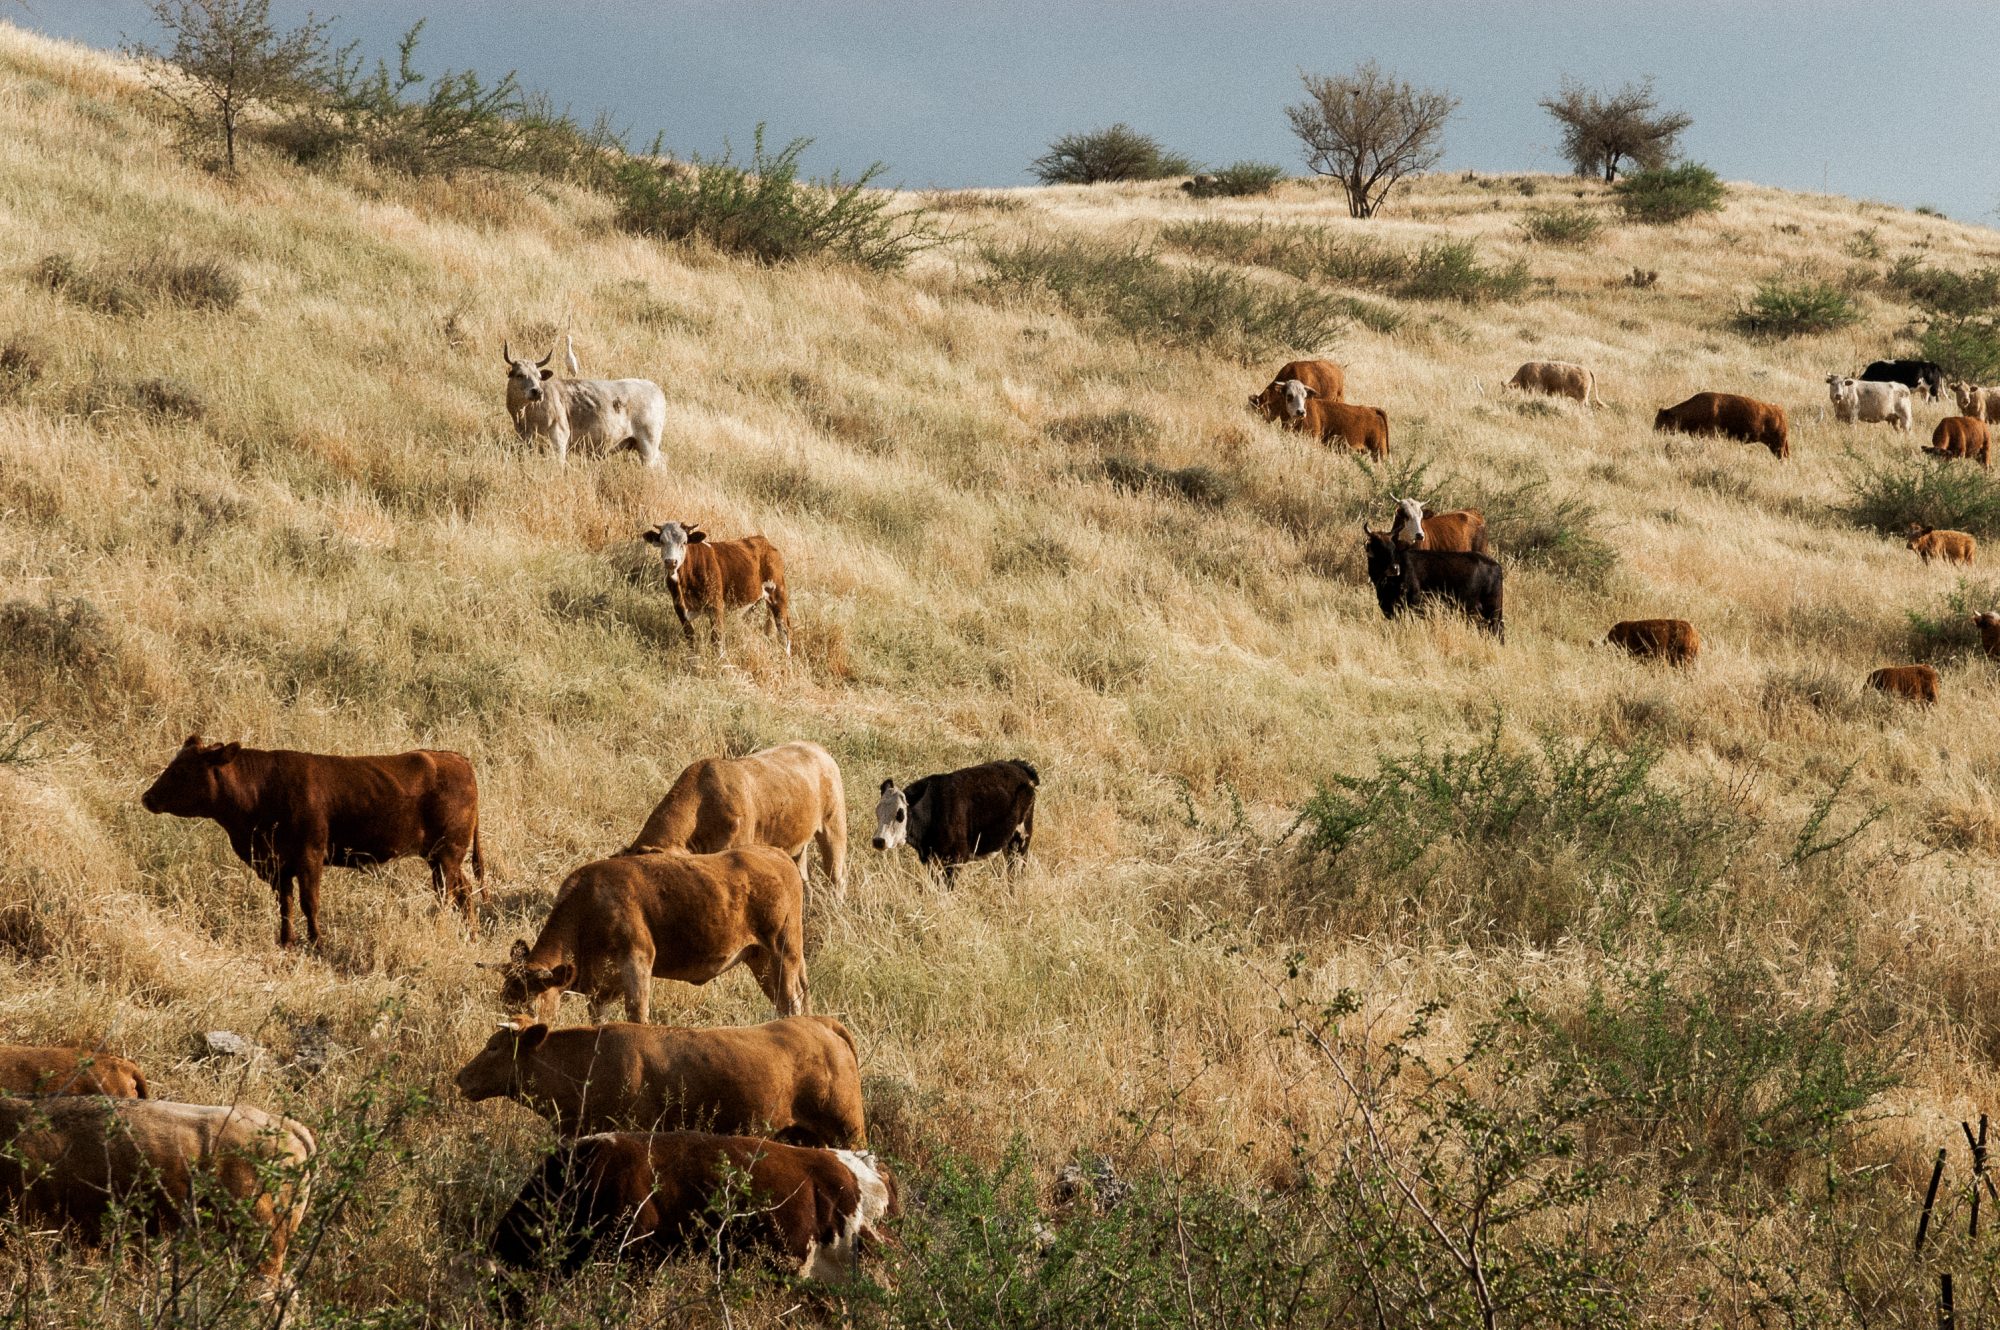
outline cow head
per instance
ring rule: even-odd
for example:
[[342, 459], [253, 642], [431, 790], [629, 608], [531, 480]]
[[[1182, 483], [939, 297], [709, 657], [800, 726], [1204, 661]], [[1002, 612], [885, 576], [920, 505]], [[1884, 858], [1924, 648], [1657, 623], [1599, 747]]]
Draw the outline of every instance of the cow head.
[[540, 401], [545, 394], [541, 384], [554, 377], [554, 370], [546, 368], [554, 356], [553, 348], [548, 356], [537, 362], [511, 356], [511, 344], [503, 340], [503, 356], [508, 367], [507, 384], [510, 398], [518, 397], [529, 402]]
[[876, 1244], [891, 1244], [891, 1237], [883, 1224], [901, 1215], [903, 1208], [900, 1183], [871, 1151], [834, 1150], [833, 1154], [854, 1180], [856, 1197], [854, 1210], [843, 1217], [831, 1241], [812, 1244], [801, 1271], [807, 1279], [825, 1283], [844, 1283], [858, 1273], [860, 1257]]
[[678, 522], [666, 522], [640, 533], [643, 540], [659, 547], [664, 566], [670, 580], [676, 578], [686, 558], [688, 547], [707, 541], [706, 533], [695, 526]]
[[1280, 391], [1279, 405], [1284, 421], [1295, 422], [1305, 417], [1308, 399], [1319, 396], [1318, 391], [1297, 379], [1287, 379], [1275, 385]]
[[1363, 523], [1368, 574], [1377, 591], [1378, 603], [1386, 616], [1403, 600], [1403, 582], [1406, 574], [1407, 554], [1403, 547], [1398, 546], [1389, 532], [1371, 530]]
[[224, 805], [229, 769], [241, 751], [239, 743], [204, 745], [199, 735], [190, 735], [177, 754], [141, 797], [141, 804], [148, 812], [194, 818], [212, 816]]
[[1423, 501], [1412, 498], [1397, 499], [1397, 507], [1390, 531], [1392, 539], [1399, 537], [1412, 544], [1422, 544], [1424, 540], [1423, 520], [1424, 514]]
[[530, 948], [524, 939], [516, 939], [508, 960], [496, 966], [502, 977], [501, 1002], [509, 1012], [521, 1012], [540, 1009], [551, 1015], [562, 991], [577, 977], [575, 964], [564, 961], [552, 966], [537, 966], [528, 964]]
[[459, 1070], [454, 1079], [458, 1089], [467, 1100], [475, 1102], [502, 1096], [516, 1096], [523, 1091], [522, 1061], [543, 1045], [549, 1034], [548, 1025], [518, 1019], [502, 1023], [485, 1047]]
[[1950, 387], [1956, 401], [1959, 413], [1968, 416], [1977, 414], [1976, 409], [1979, 404], [1980, 390], [1976, 385], [1962, 380], [1952, 382]]
[[1858, 395], [1858, 381], [1852, 377], [1829, 373], [1826, 377], [1830, 400], [1837, 404]]
[[1907, 548], [1915, 549], [1920, 541], [1936, 529], [1913, 521], [1905, 530]]
[[1973, 621], [1989, 651], [1993, 650], [1995, 645], [2000, 643], [2000, 613], [1989, 611], [1979, 613], [1973, 616]]
[[909, 802], [904, 792], [897, 787], [892, 777], [882, 782], [876, 813], [878, 826], [870, 844], [877, 850], [890, 850], [907, 842], [909, 830]]

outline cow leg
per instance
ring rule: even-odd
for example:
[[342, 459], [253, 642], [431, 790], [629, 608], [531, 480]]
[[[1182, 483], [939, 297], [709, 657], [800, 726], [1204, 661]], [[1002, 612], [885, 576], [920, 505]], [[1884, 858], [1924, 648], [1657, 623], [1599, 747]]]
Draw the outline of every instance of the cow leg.
[[678, 580], [670, 581], [671, 598], [678, 618], [684, 631], [690, 650], [697, 645], [695, 631], [686, 608], [684, 594]]
[[792, 647], [788, 611], [788, 599], [786, 589], [782, 582], [773, 581], [764, 583], [765, 601], [770, 613], [773, 631], [783, 644], [788, 658], [792, 653]]
[[[845, 900], [846, 886], [844, 867], [845, 845], [844, 835], [837, 834], [831, 826], [823, 824], [814, 837], [819, 849], [823, 873], [831, 882], [835, 898], [839, 900]], [[802, 880], [804, 875], [802, 862]]]
[[441, 904], [447, 900], [459, 907], [469, 931], [476, 937], [478, 931], [471, 884], [465, 874], [462, 850], [455, 854], [450, 847], [445, 847], [432, 862], [433, 883]]
[[713, 642], [718, 659], [724, 658], [723, 637], [726, 608], [725, 597], [719, 594], [711, 602]]
[[[628, 958], [622, 967], [620, 975], [627, 1020], [644, 1025], [649, 1019], [650, 989], [652, 974], [651, 958], [635, 955]], [[594, 1023], [598, 1018], [593, 1011], [592, 1019]]]
[[318, 920], [319, 897], [323, 858], [321, 853], [309, 851], [300, 861], [297, 868], [301, 912], [306, 926], [308, 941], [316, 946], [320, 940]]
[[276, 894], [280, 917], [278, 944], [281, 948], [292, 946], [294, 939], [292, 920], [294, 870], [291, 864], [281, 862], [276, 869], [271, 884]]

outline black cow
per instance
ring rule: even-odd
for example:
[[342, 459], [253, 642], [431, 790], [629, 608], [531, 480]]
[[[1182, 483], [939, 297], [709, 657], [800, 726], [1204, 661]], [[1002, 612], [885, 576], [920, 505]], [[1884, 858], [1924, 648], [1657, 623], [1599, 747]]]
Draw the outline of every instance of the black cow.
[[1867, 366], [1858, 377], [1865, 381], [1900, 383], [1925, 393], [1930, 401], [1936, 401], [1945, 388], [1945, 372], [1939, 364], [1925, 360], [1896, 359], [1876, 361]]
[[1026, 761], [1004, 760], [922, 778], [899, 790], [892, 778], [883, 781], [877, 809], [878, 827], [872, 841], [874, 848], [887, 851], [907, 842], [916, 850], [923, 864], [940, 863], [948, 880], [960, 864], [1004, 850], [1015, 863], [1027, 854], [1032, 836], [1038, 771]]
[[1388, 532], [1369, 531], [1364, 524], [1368, 570], [1384, 617], [1391, 618], [1431, 596], [1454, 602], [1504, 642], [1503, 603], [1503, 570], [1498, 561], [1484, 554], [1422, 549], [1394, 542]]

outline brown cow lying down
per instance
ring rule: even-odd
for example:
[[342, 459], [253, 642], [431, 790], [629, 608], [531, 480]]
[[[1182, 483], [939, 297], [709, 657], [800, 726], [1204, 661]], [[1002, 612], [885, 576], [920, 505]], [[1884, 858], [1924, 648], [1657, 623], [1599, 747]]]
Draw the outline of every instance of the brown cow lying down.
[[147, 1083], [136, 1063], [112, 1054], [67, 1048], [29, 1045], [0, 1045], [0, 1093], [79, 1096], [90, 1095], [143, 1099], [149, 1097]]
[[1719, 434], [1747, 442], [1764, 444], [1777, 459], [1787, 459], [1790, 454], [1786, 413], [1781, 406], [1734, 394], [1702, 392], [1674, 406], [1663, 408], [1657, 413], [1654, 426], [1655, 431], [1675, 431], [1692, 434]]
[[1471, 509], [1437, 513], [1424, 513], [1422, 500], [1399, 499], [1390, 530], [1390, 540], [1423, 549], [1487, 554], [1488, 550], [1486, 523], [1481, 512]]
[[649, 849], [684, 849], [703, 854], [749, 844], [773, 845], [795, 858], [802, 881], [807, 878], [807, 850], [817, 843], [823, 869], [838, 897], [845, 894], [844, 860], [846, 841], [844, 788], [838, 765], [826, 750], [809, 742], [792, 742], [739, 758], [702, 758], [686, 767], [648, 818], [627, 852]]
[[532, 1011], [543, 1023], [553, 1023], [563, 991], [576, 991], [588, 999], [593, 1023], [612, 1000], [622, 996], [629, 1021], [647, 1021], [651, 977], [703, 984], [740, 963], [747, 965], [781, 1017], [807, 1013], [809, 1005], [802, 937], [803, 883], [792, 858], [769, 846], [749, 846], [704, 856], [677, 851], [642, 851], [594, 861], [576, 869], [560, 887], [553, 908], [533, 947], [517, 939], [509, 960], [497, 966], [503, 977], [502, 1000], [510, 1011]]
[[1269, 421], [1295, 419], [1299, 413], [1296, 409], [1286, 410], [1286, 381], [1297, 381], [1320, 399], [1335, 402], [1344, 400], [1344, 371], [1337, 363], [1321, 359], [1290, 361], [1278, 371], [1264, 390], [1250, 397], [1249, 404]]
[[505, 1096], [541, 1112], [565, 1137], [618, 1129], [655, 1130], [700, 1127], [720, 1132], [764, 1135], [808, 1145], [859, 1148], [867, 1145], [856, 1048], [851, 1034], [839, 1021], [823, 1016], [793, 1016], [750, 1027], [699, 1029], [619, 1023], [554, 1030], [543, 1024], [507, 1023], [457, 1074], [455, 1083], [469, 1101]]
[[243, 1209], [258, 1231], [257, 1274], [273, 1285], [281, 1274], [286, 1248], [306, 1212], [309, 1184], [304, 1168], [316, 1148], [312, 1133], [300, 1123], [246, 1105], [210, 1106], [148, 1100], [89, 1097], [50, 1097], [33, 1099], [0, 1099], [0, 1207], [19, 1207], [23, 1217], [37, 1222], [74, 1224], [85, 1241], [95, 1246], [106, 1240], [105, 1221], [114, 1204], [144, 1221], [149, 1232], [170, 1231], [200, 1217], [189, 1208], [213, 1206], [216, 1198], [204, 1192], [214, 1186]]
[[1594, 373], [1583, 366], [1568, 362], [1531, 361], [1522, 364], [1505, 386], [1530, 392], [1567, 397], [1592, 406], [1594, 397]]
[[455, 751], [425, 750], [378, 756], [343, 756], [245, 748], [236, 743], [208, 745], [192, 735], [140, 800], [147, 812], [216, 820], [225, 830], [236, 855], [277, 891], [280, 915], [279, 946], [291, 945], [293, 888], [296, 883], [309, 941], [317, 943], [320, 880], [323, 866], [364, 867], [411, 855], [426, 858], [440, 902], [450, 897], [476, 932], [472, 894], [462, 866], [469, 848], [474, 874], [483, 881], [476, 783], [470, 762]]
[[1983, 651], [1991, 658], [2000, 659], [2000, 613], [1988, 611], [1973, 615], [1973, 623], [1979, 632]]
[[1984, 467], [1989, 465], [1989, 432], [1984, 421], [1962, 415], [1943, 418], [1934, 429], [1932, 444], [1924, 451], [1943, 457], [1976, 460]]
[[1312, 398], [1307, 402], [1305, 415], [1296, 425], [1330, 448], [1338, 443], [1356, 451], [1365, 451], [1378, 461], [1388, 456], [1389, 436], [1386, 414], [1381, 408]]
[[1906, 531], [1906, 547], [1916, 552], [1925, 563], [1940, 559], [1948, 563], [1969, 564], [1975, 561], [1977, 542], [1969, 533], [1945, 530], [1913, 523]]
[[[500, 1220], [494, 1236], [494, 1253], [516, 1269], [553, 1264], [567, 1275], [580, 1268], [600, 1241], [626, 1258], [641, 1252], [656, 1258], [714, 1238], [719, 1198], [733, 1220], [721, 1234], [733, 1244], [770, 1250], [799, 1274], [818, 1281], [841, 1281], [857, 1273], [862, 1249], [885, 1236], [880, 1225], [900, 1214], [900, 1193], [894, 1177], [868, 1153], [798, 1147], [759, 1138], [691, 1133], [609, 1133], [586, 1136], [549, 1157]], [[747, 1195], [724, 1190], [747, 1187]]]
[[1927, 664], [1879, 668], [1869, 676], [1868, 683], [1870, 687], [1889, 695], [1898, 696], [1923, 705], [1935, 704], [1938, 694], [1939, 676], [1936, 670]]
[[767, 605], [773, 630], [789, 656], [792, 650], [788, 612], [789, 599], [782, 554], [760, 534], [731, 541], [711, 542], [698, 526], [668, 521], [641, 533], [643, 540], [659, 547], [675, 609], [691, 648], [697, 643], [689, 608], [712, 613], [712, 641], [718, 655], [723, 651], [722, 629], [726, 610]]
[[1624, 649], [1635, 656], [1660, 659], [1675, 665], [1689, 664], [1701, 651], [1701, 636], [1691, 623], [1685, 620], [1668, 618], [1624, 621], [1615, 624], [1607, 635], [1606, 642]]
[[1032, 840], [1039, 772], [1024, 760], [1003, 760], [921, 778], [900, 790], [892, 778], [883, 780], [877, 807], [878, 828], [871, 842], [876, 850], [892, 850], [905, 842], [916, 850], [921, 864], [939, 863], [949, 881], [962, 863], [1003, 851], [1016, 863], [1025, 857]]

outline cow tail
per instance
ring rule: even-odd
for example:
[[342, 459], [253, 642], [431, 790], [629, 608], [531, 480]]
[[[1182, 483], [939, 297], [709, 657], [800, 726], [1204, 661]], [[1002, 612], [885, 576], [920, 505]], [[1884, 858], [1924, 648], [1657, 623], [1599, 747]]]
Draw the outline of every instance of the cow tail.
[[476, 813], [471, 845], [471, 861], [475, 878], [483, 884], [485, 869], [479, 824]]
[[858, 1067], [859, 1058], [858, 1047], [852, 1034], [842, 1022], [832, 1017], [819, 1017], [821, 1021], [846, 1044], [855, 1059]]

